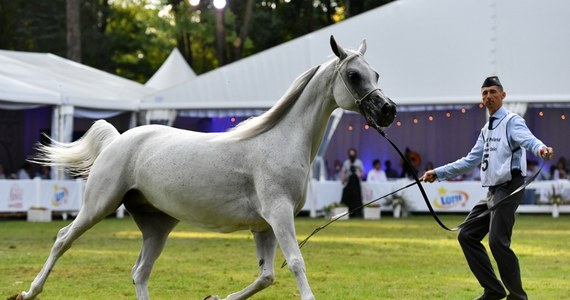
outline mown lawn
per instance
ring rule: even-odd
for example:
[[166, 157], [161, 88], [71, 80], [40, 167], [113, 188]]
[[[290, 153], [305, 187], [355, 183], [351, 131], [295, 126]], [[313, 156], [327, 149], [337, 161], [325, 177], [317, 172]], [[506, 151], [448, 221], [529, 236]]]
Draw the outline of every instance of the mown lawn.
[[[379, 221], [360, 220], [338, 221], [312, 238], [303, 249], [310, 284], [317, 299], [472, 299], [482, 291], [468, 269], [456, 239], [456, 234], [441, 230], [429, 216], [412, 216], [404, 219], [383, 218]], [[156, 263], [149, 286], [152, 299], [200, 299], [209, 294], [227, 295], [250, 284], [257, 277], [257, 265], [252, 235], [246, 231], [229, 234], [211, 233], [187, 224], [180, 224], [171, 235], [165, 251]], [[57, 264], [40, 296], [41, 300], [84, 299], [137, 299], [129, 273], [140, 248], [140, 235], [134, 223], [128, 217], [124, 219], [106, 219], [82, 236]], [[519, 215], [513, 237], [513, 247], [519, 256], [524, 284], [530, 299], [570, 299], [570, 216], [564, 215], [557, 220], [545, 215]], [[28, 288], [48, 254], [58, 230], [70, 222], [32, 223], [10, 220], [0, 222], [0, 299], [4, 299]], [[251, 299], [299, 299], [295, 279], [287, 268], [279, 269], [284, 256], [278, 250], [275, 284]], [[318, 226], [324, 223], [324, 219], [298, 218], [296, 224], [299, 241], [303, 239]], [[462, 220], [462, 216], [444, 215], [443, 220], [454, 226]]]

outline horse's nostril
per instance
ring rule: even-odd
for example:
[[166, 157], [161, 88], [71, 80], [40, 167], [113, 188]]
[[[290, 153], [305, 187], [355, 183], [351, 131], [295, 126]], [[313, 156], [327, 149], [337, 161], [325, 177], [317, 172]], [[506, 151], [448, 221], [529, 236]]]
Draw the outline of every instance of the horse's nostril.
[[381, 113], [386, 116], [395, 115], [395, 107], [393, 105], [386, 103], [388, 104], [384, 104], [381, 109]]

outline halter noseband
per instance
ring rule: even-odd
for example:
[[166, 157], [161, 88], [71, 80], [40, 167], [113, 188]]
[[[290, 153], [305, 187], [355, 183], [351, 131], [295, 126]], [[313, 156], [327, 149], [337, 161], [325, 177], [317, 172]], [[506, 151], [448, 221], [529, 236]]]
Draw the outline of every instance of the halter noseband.
[[375, 91], [381, 91], [381, 89], [379, 88], [375, 88], [367, 92], [364, 96], [359, 99], [355, 97], [355, 96], [349, 88], [345, 78], [341, 74], [340, 70], [343, 64], [351, 59], [362, 55], [357, 53], [347, 57], [343, 60], [339, 60], [336, 67], [335, 68], [345, 88], [354, 100], [355, 104], [360, 108], [361, 106], [361, 102], [365, 99], [372, 93]]

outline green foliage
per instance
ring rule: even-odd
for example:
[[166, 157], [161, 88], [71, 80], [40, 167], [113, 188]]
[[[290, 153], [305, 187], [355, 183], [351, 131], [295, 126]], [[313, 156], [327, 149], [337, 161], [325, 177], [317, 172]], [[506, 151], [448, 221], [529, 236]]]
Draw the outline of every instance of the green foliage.
[[149, 6], [152, 0], [143, 0], [135, 2], [127, 1], [122, 2], [118, 1], [113, 3], [111, 12], [105, 33], [108, 45], [112, 45], [108, 54], [112, 62], [113, 72], [121, 76], [142, 82], [146, 81], [160, 66], [172, 49], [176, 47], [175, 40], [167, 33], [171, 26], [168, 19], [159, 16], [159, 9]]
[[[414, 216], [404, 219], [384, 217], [380, 220], [349, 220], [335, 223], [313, 237], [302, 249], [306, 265], [309, 282], [317, 299], [472, 299], [483, 291], [470, 272], [456, 239], [456, 234], [441, 230], [430, 216]], [[221, 234], [204, 231], [188, 224], [180, 224], [171, 234], [165, 250], [155, 265], [149, 284], [151, 299], [200, 299], [209, 294], [225, 295], [245, 287], [256, 278], [258, 270], [252, 233], [244, 231], [228, 234]], [[131, 268], [137, 258], [141, 243], [139, 231], [133, 221], [126, 217], [122, 220], [106, 219], [84, 234], [60, 260], [52, 272], [41, 296], [41, 300], [64, 299], [136, 299], [130, 275]], [[531, 299], [566, 299], [568, 295], [567, 283], [570, 279], [570, 238], [570, 217], [563, 215], [557, 220], [548, 215], [520, 215], [515, 226], [512, 245], [520, 260], [523, 283]], [[30, 223], [22, 221], [0, 221], [0, 295], [5, 298], [28, 288], [47, 256], [58, 230], [70, 222]], [[251, 299], [299, 299], [295, 280], [287, 268], [279, 269], [283, 257], [279, 249], [276, 258], [276, 283]], [[323, 219], [297, 218], [296, 225], [298, 240], [302, 240], [317, 227], [323, 224]], [[465, 216], [445, 215], [444, 222], [457, 225]]]
[[[364, 1], [333, 0], [329, 1], [277, 0], [254, 1], [249, 29], [243, 41], [239, 38], [241, 29], [245, 22], [246, 1], [229, 1], [223, 13], [223, 37], [225, 41], [222, 53], [216, 53], [216, 11], [213, 6], [213, 0], [201, 0], [199, 6], [191, 7], [187, 0], [82, 0], [80, 9], [82, 54], [82, 63], [144, 83], [158, 68], [173, 48], [177, 47], [197, 74], [209, 71], [222, 65], [248, 56], [379, 6], [393, 0]], [[24, 51], [49, 52], [63, 57], [67, 55], [65, 0], [32, 0], [24, 1], [0, 0], [0, 49]], [[225, 61], [218, 61], [220, 56]]]

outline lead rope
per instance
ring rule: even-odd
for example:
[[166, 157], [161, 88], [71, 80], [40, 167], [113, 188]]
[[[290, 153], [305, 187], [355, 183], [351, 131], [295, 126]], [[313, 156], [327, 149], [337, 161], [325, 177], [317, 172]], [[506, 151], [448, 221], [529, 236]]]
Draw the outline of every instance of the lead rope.
[[469, 224], [470, 224], [488, 215], [491, 211], [495, 210], [500, 206], [508, 203], [507, 199], [521, 191], [534, 181], [545, 165], [544, 159], [538, 171], [515, 190], [508, 195], [504, 197], [491, 207], [477, 215], [469, 217], [469, 216], [460, 224], [452, 228], [447, 227], [439, 218], [434, 210], [420, 181], [414, 169], [409, 161], [402, 153], [398, 147], [390, 140], [382, 129], [378, 127], [374, 127], [393, 147], [404, 161], [409, 169], [412, 170], [412, 175], [422, 194], [424, 200], [433, 218], [442, 228], [448, 231], [457, 231]]
[[[396, 145], [389, 139], [384, 131], [380, 128], [375, 126], [375, 128], [392, 146], [397, 152], [410, 170], [415, 181], [400, 188], [347, 212], [335, 216], [329, 221], [318, 227], [306, 238], [299, 243], [299, 247], [300, 249], [307, 243], [310, 238], [334, 222], [351, 213], [387, 197], [397, 193], [410, 187], [417, 184], [430, 213], [434, 219], [444, 230], [451, 231], [457, 231], [469, 224], [470, 224], [486, 216], [498, 207], [508, 202], [504, 200], [521, 191], [532, 182], [541, 172], [545, 164], [543, 161], [538, 171], [514, 191], [500, 200], [496, 204], [479, 214], [470, 218], [468, 217], [460, 224], [451, 228], [447, 227], [439, 218], [432, 206], [423, 187], [420, 180], [410, 162]], [[286, 267], [287, 263], [285, 259], [280, 268]]]

